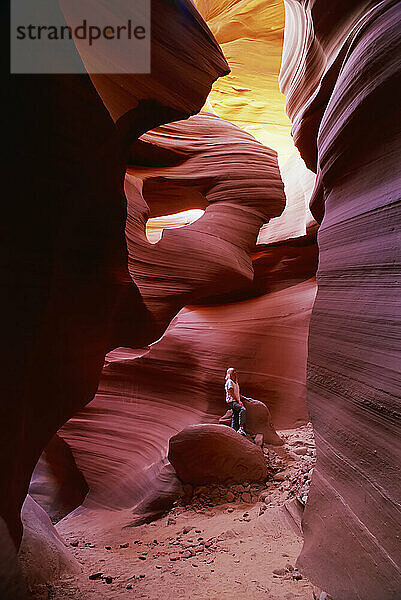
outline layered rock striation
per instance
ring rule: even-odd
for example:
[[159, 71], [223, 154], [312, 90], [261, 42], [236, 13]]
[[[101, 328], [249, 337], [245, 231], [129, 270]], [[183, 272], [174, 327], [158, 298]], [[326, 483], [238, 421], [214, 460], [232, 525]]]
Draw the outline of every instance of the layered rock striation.
[[308, 363], [308, 405], [315, 431], [317, 447], [317, 462], [303, 521], [305, 541], [299, 565], [309, 578], [337, 599], [394, 600], [400, 596], [401, 546], [398, 534], [400, 526], [400, 481], [397, 467], [401, 450], [399, 440], [400, 371], [401, 359], [399, 342], [400, 314], [400, 195], [401, 182], [397, 165], [401, 150], [399, 102], [400, 74], [400, 4], [395, 2], [339, 2], [328, 11], [326, 3], [286, 0], [287, 17], [281, 81], [293, 127], [294, 139], [307, 165], [318, 173], [317, 182], [312, 199], [312, 212], [321, 223], [318, 239], [320, 254], [318, 274], [318, 292], [311, 320]]
[[240, 373], [241, 392], [268, 405], [275, 428], [289, 428], [306, 422], [308, 418], [305, 405], [307, 344], [309, 320], [316, 289], [313, 273], [316, 267], [316, 248], [315, 244], [303, 246], [294, 243], [262, 250], [253, 261], [256, 270], [254, 282], [234, 302], [229, 293], [218, 304], [185, 307], [173, 320], [160, 340], [140, 353], [127, 349], [119, 349], [109, 353], [94, 400], [66, 423], [59, 433], [72, 449], [78, 466], [91, 490], [83, 505], [89, 508], [128, 508], [140, 501], [156, 486], [155, 477], [164, 464], [169, 438], [185, 427], [195, 423], [217, 422], [226, 409], [224, 393], [224, 375], [228, 366], [234, 365]]
[[[251, 283], [253, 278], [253, 270], [250, 252], [254, 249], [260, 228], [273, 217], [280, 215], [285, 205], [284, 191], [278, 167], [276, 153], [258, 142], [248, 133], [213, 114], [201, 113], [186, 120], [162, 126], [141, 137], [140, 142], [132, 147], [131, 159], [146, 162], [146, 156], [153, 153], [169, 165], [148, 167], [134, 164], [128, 169], [125, 186], [128, 203], [128, 213], [126, 230], [130, 273], [155, 324], [154, 336], [160, 336], [172, 318], [183, 306], [206, 298], [236, 291]], [[171, 196], [175, 197], [175, 210], [206, 208], [205, 213], [193, 223], [180, 229], [165, 232], [157, 244], [150, 244], [146, 237], [146, 222], [149, 216], [158, 216], [171, 210]]]
[[[127, 509], [143, 501], [156, 484], [155, 478], [165, 463], [169, 438], [193, 423], [216, 422], [225, 410], [223, 374], [231, 363], [238, 367], [243, 392], [265, 403], [269, 407], [275, 427], [290, 427], [308, 421], [305, 403], [305, 373], [308, 323], [315, 292], [316, 246], [313, 238], [266, 246], [255, 246], [261, 224], [282, 211], [284, 204], [283, 188], [275, 154], [239, 128], [211, 114], [202, 113], [185, 121], [162, 126], [146, 135], [131, 147], [131, 158], [138, 161], [128, 169], [126, 181], [128, 203], [127, 234], [130, 273], [153, 320], [155, 336], [163, 334], [158, 342], [140, 352], [128, 348], [115, 350], [108, 355], [96, 397], [89, 405], [67, 422], [60, 432], [71, 448], [91, 491], [83, 504], [86, 509]], [[179, 202], [177, 209], [206, 207], [204, 215], [189, 226], [164, 232], [160, 241], [152, 245], [146, 238], [146, 223], [149, 215], [158, 216], [169, 205], [172, 194]], [[249, 166], [254, 165], [251, 178]]]

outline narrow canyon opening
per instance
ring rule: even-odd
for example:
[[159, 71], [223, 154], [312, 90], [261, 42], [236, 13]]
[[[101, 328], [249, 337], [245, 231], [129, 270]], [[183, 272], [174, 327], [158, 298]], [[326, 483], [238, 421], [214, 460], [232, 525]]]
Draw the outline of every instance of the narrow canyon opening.
[[[314, 438], [305, 403], [308, 326], [316, 289], [317, 248], [315, 223], [307, 209], [315, 177], [305, 166], [292, 141], [289, 122], [278, 83], [284, 28], [284, 5], [246, 7], [237, 2], [209, 13], [207, 4], [197, 3], [224, 53], [232, 72], [216, 81], [201, 112], [187, 119], [164, 124], [143, 134], [130, 148], [125, 185], [127, 201], [126, 237], [129, 273], [146, 305], [155, 340], [146, 348], [117, 348], [107, 354], [95, 398], [64, 424], [40, 458], [30, 485], [31, 511], [45, 510], [83, 572], [65, 576], [50, 585], [55, 598], [86, 597], [93, 593], [123, 597], [131, 591], [145, 598], [166, 597], [163, 588], [167, 583], [171, 597], [188, 597], [188, 581], [195, 597], [213, 597], [230, 591], [238, 598], [272, 592], [276, 598], [311, 598], [312, 586], [294, 566], [302, 544], [301, 520], [315, 460]], [[231, 417], [225, 417], [224, 374], [229, 365], [235, 365], [246, 401], [247, 419], [245, 440], [231, 428]], [[269, 584], [260, 565], [266, 553], [271, 559]]]

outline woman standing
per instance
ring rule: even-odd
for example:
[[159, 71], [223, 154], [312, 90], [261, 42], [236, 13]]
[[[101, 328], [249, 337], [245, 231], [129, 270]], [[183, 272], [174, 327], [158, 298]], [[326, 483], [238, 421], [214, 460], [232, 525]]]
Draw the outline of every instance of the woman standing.
[[246, 436], [246, 433], [244, 429], [246, 421], [246, 410], [241, 400], [241, 396], [240, 391], [237, 374], [234, 368], [231, 367], [227, 369], [225, 381], [226, 404], [232, 409], [232, 418], [231, 427], [235, 429], [240, 435]]

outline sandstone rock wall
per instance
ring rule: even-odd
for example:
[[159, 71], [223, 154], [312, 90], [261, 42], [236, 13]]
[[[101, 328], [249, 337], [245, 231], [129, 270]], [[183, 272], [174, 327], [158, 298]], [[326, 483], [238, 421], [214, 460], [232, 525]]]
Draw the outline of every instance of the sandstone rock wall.
[[[174, 154], [178, 163], [174, 166], [144, 167], [134, 163], [128, 170], [126, 181], [126, 193], [128, 201], [127, 236], [130, 274], [139, 289], [145, 305], [155, 323], [154, 337], [159, 337], [178, 310], [186, 304], [240, 289], [252, 282], [253, 270], [250, 254], [254, 247], [261, 226], [271, 218], [280, 215], [285, 205], [285, 197], [275, 152], [264, 146], [238, 127], [212, 114], [201, 113], [187, 120], [163, 126], [141, 137], [142, 151], [144, 145], [148, 153], [164, 151]], [[154, 245], [147, 241], [145, 231], [146, 221], [150, 213], [156, 216], [171, 211], [171, 188], [180, 201], [180, 209], [207, 208], [203, 216], [190, 225], [173, 231], [165, 231], [160, 241]], [[139, 159], [133, 147], [131, 161]]]
[[257, 140], [277, 151], [282, 178], [285, 185], [287, 202], [285, 211], [280, 217], [262, 227], [259, 236], [259, 243], [268, 243], [304, 235], [312, 220], [307, 209], [315, 178], [313, 173], [307, 169], [294, 148], [290, 133], [291, 122], [284, 110], [285, 98], [279, 88], [278, 82], [282, 53], [285, 14], [283, 0], [196, 0], [197, 7], [218, 41], [230, 66], [231, 71], [229, 75], [216, 81], [208, 98], [207, 108], [252, 134]]
[[[97, 394], [92, 402], [66, 423], [59, 433], [72, 449], [76, 460], [91, 489], [84, 505], [90, 508], [128, 508], [140, 501], [155, 484], [155, 476], [163, 465], [169, 438], [185, 427], [195, 423], [216, 422], [226, 409], [224, 394], [224, 376], [226, 368], [232, 364], [239, 370], [242, 393], [266, 402], [271, 412], [275, 427], [289, 428], [308, 421], [305, 405], [307, 342], [309, 319], [316, 289], [314, 277], [316, 254], [315, 246], [296, 246], [281, 246], [263, 250], [254, 264], [257, 272], [253, 283], [235, 303], [229, 294], [216, 305], [190, 306], [183, 309], [171, 323], [162, 338], [141, 356], [127, 348], [111, 352], [104, 367]], [[309, 261], [309, 270], [304, 267]]]
[[[10, 101], [8, 120], [12, 134], [7, 150], [12, 163], [7, 169], [11, 194], [2, 218], [6, 225], [2, 258], [7, 275], [2, 281], [5, 291], [3, 295], [3, 383], [2, 422], [7, 424], [2, 435], [1, 470], [5, 491], [0, 494], [0, 516], [5, 519], [15, 543], [19, 543], [22, 533], [19, 515], [33, 469], [43, 449], [60, 426], [94, 396], [107, 349], [129, 343], [136, 347], [152, 339], [146, 331], [147, 312], [128, 273], [124, 230], [126, 213], [123, 186], [128, 146], [144, 131], [161, 123], [188, 116], [201, 108], [214, 80], [228, 72], [228, 67], [212, 35], [190, 1], [156, 1], [152, 3], [152, 39], [156, 70], [151, 75], [97, 79], [94, 86], [88, 76], [10, 76], [6, 85]], [[61, 5], [68, 16], [68, 1]]]
[[399, 462], [401, 449], [399, 440], [400, 372], [401, 359], [399, 342], [400, 314], [400, 176], [398, 167], [401, 147], [399, 103], [400, 75], [400, 4], [395, 2], [338, 2], [329, 6], [321, 1], [307, 2], [286, 0], [286, 27], [281, 82], [293, 128], [294, 139], [305, 161], [318, 175], [312, 202], [313, 214], [322, 222], [318, 237], [319, 249], [318, 292], [311, 321], [308, 363], [308, 404], [316, 434], [317, 462], [303, 522], [305, 541], [299, 564], [304, 572], [337, 600], [375, 599], [394, 600], [400, 596], [400, 516], [397, 506], [400, 500]]
[[82, 503], [89, 490], [84, 477], [77, 467], [70, 448], [61, 437], [55, 434], [44, 450], [36, 466], [31, 478], [29, 493], [32, 499], [44, 509], [53, 522], [57, 522]]
[[[307, 335], [310, 313], [315, 294], [316, 246], [314, 238], [268, 246], [255, 246], [261, 224], [282, 212], [285, 200], [276, 155], [244, 131], [212, 114], [202, 113], [187, 120], [162, 126], [141, 137], [131, 148], [131, 163], [126, 179], [128, 214], [126, 229], [130, 272], [154, 324], [153, 337], [164, 336], [141, 356], [128, 348], [109, 353], [95, 399], [63, 427], [60, 433], [70, 446], [90, 488], [84, 507], [130, 508], [152, 489], [156, 475], [164, 463], [169, 438], [189, 424], [215, 421], [225, 412], [223, 379], [227, 367], [234, 363], [239, 372], [244, 393], [261, 400], [269, 406], [275, 427], [290, 427], [306, 422], [305, 387]], [[171, 195], [179, 200], [181, 209], [204, 206], [206, 210], [203, 216], [189, 226], [164, 232], [158, 244], [148, 243], [145, 232], [147, 217], [169, 211]]]

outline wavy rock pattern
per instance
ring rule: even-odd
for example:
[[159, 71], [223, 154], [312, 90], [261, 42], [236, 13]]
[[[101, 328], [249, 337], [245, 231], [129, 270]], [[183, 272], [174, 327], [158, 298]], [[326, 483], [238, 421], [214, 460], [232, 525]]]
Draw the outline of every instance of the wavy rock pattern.
[[395, 2], [338, 2], [328, 11], [325, 2], [301, 2], [286, 0], [287, 24], [281, 81], [293, 127], [295, 141], [307, 164], [318, 172], [318, 181], [312, 200], [312, 212], [322, 222], [318, 237], [320, 252], [318, 279], [319, 288], [311, 322], [308, 367], [308, 404], [315, 430], [318, 458], [303, 522], [305, 541], [299, 564], [308, 577], [339, 600], [387, 600], [399, 598], [401, 593], [400, 538], [400, 480], [397, 466], [400, 456], [399, 430], [400, 372], [401, 360], [399, 343], [400, 313], [400, 178], [397, 164], [401, 150], [399, 103], [400, 75], [400, 4]]
[[[199, 111], [203, 103], [205, 92], [218, 77], [228, 74], [229, 69], [220, 49], [209, 29], [190, 0], [154, 0], [151, 4], [151, 50], [152, 68], [150, 74], [139, 74], [128, 76], [124, 74], [91, 75], [91, 80], [111, 115], [131, 141], [137, 138], [139, 128], [142, 133], [159, 124], [186, 117]], [[60, 0], [61, 7], [68, 24], [80, 23], [81, 17], [76, 3], [69, 0]], [[97, 0], [92, 0], [93, 11], [98, 3], [107, 23], [107, 12], [112, 12], [112, 8], [105, 8], [105, 4]], [[94, 54], [103, 67], [107, 66], [109, 58], [106, 54], [100, 57], [96, 48]], [[109, 22], [113, 22], [112, 14]]]
[[284, 111], [285, 99], [278, 86], [278, 75], [280, 68], [284, 26], [284, 4], [278, 0], [196, 0], [195, 4], [210, 28], [221, 47], [231, 70], [230, 74], [214, 84], [208, 99], [209, 104], [218, 115], [236, 124], [250, 133], [263, 143], [274, 148], [279, 154], [284, 162], [293, 153], [293, 145], [290, 135], [291, 123]]
[[280, 0], [196, 0], [196, 5], [220, 44], [231, 70], [229, 75], [216, 81], [208, 98], [207, 109], [236, 124], [253, 135], [256, 139], [277, 151], [282, 177], [286, 191], [286, 209], [281, 217], [263, 227], [259, 235], [259, 243], [270, 243], [304, 235], [313, 220], [307, 209], [316, 176], [307, 170], [294, 147], [290, 132], [291, 123], [284, 110], [285, 98], [279, 89], [278, 80], [282, 51], [284, 28], [284, 3]]
[[[250, 251], [254, 248], [260, 227], [272, 217], [280, 215], [286, 203], [275, 152], [265, 147], [244, 131], [212, 114], [202, 113], [184, 121], [165, 125], [141, 137], [142, 156], [145, 151], [165, 151], [181, 162], [175, 166], [154, 168], [133, 166], [128, 170], [125, 189], [128, 201], [128, 214], [126, 231], [129, 257], [129, 269], [156, 327], [154, 337], [159, 336], [179, 309], [188, 303], [240, 289], [252, 281], [253, 273]], [[207, 207], [202, 217], [185, 228], [166, 232], [155, 246], [147, 241], [145, 227], [149, 213], [157, 216], [169, 210], [171, 185], [180, 203], [179, 210]], [[248, 165], [252, 163], [252, 178]]]
[[[213, 115], [203, 113], [186, 121], [163, 126], [141, 138], [131, 149], [131, 156], [142, 163], [130, 168], [125, 182], [128, 204], [127, 234], [130, 273], [155, 324], [154, 336], [163, 332], [168, 323], [181, 307], [193, 301], [209, 303], [213, 297], [217, 305], [184, 309], [170, 325], [160, 341], [139, 357], [137, 352], [120, 349], [110, 353], [95, 399], [64, 426], [60, 433], [70, 446], [90, 488], [90, 492], [84, 504], [86, 508], [129, 508], [142, 501], [155, 484], [155, 478], [164, 464], [169, 438], [189, 424], [216, 421], [225, 409], [223, 379], [226, 367], [234, 361], [240, 372], [243, 392], [268, 403], [275, 426], [292, 426], [306, 421], [305, 398], [306, 341], [310, 312], [315, 293], [316, 247], [313, 240], [274, 247], [254, 247], [261, 224], [282, 210], [284, 202], [283, 189], [274, 153], [257, 142], [247, 133]], [[160, 242], [154, 245], [147, 241], [145, 231], [147, 215], [160, 213], [169, 202], [171, 184], [180, 191], [180, 209], [194, 207], [194, 201], [207, 203], [205, 214], [190, 226], [165, 232]], [[255, 166], [250, 180], [248, 166], [251, 161]], [[150, 167], [152, 160], [161, 166]]]
[[[4, 518], [17, 545], [22, 535], [20, 509], [28, 488], [30, 476], [43, 449], [60, 426], [93, 397], [107, 350], [126, 343], [136, 347], [153, 340], [146, 331], [147, 314], [137, 289], [129, 277], [124, 233], [125, 201], [123, 190], [127, 148], [142, 132], [163, 122], [188, 116], [201, 108], [214, 80], [229, 70], [213, 37], [189, 0], [176, 1], [156, 0], [153, 4], [152, 44], [162, 64], [151, 75], [95, 81], [100, 97], [88, 76], [11, 76], [7, 84], [12, 109], [7, 117], [13, 134], [8, 148], [14, 162], [7, 170], [14, 196], [3, 216], [7, 225], [2, 256], [8, 275], [2, 282], [6, 290], [4, 307], [3, 346], [6, 351], [1, 363], [4, 369], [3, 390], [7, 402], [2, 403], [2, 420], [8, 424], [2, 437], [2, 482], [6, 482], [7, 491], [0, 494], [0, 515]], [[173, 57], [171, 49], [181, 48]], [[62, 2], [63, 8], [68, 13], [67, 2]], [[114, 116], [115, 124], [104, 104]]]
[[254, 261], [256, 279], [235, 303], [230, 297], [213, 306], [192, 306], [181, 310], [160, 340], [141, 355], [129, 349], [119, 349], [108, 354], [97, 394], [92, 402], [66, 423], [59, 433], [72, 449], [78, 466], [91, 489], [83, 505], [91, 510], [95, 508], [129, 508], [138, 503], [158, 485], [155, 478], [164, 465], [169, 438], [187, 426], [196, 423], [216, 422], [225, 411], [224, 376], [227, 366], [233, 363], [239, 372], [242, 393], [267, 403], [271, 412], [273, 424], [279, 428], [288, 428], [308, 421], [305, 405], [307, 342], [309, 319], [316, 289], [313, 274], [316, 268], [316, 245], [294, 245], [265, 248]]

